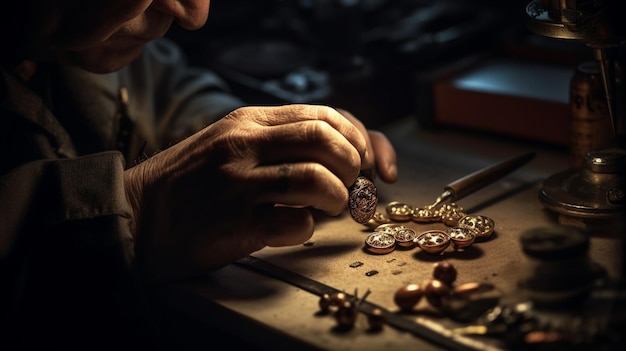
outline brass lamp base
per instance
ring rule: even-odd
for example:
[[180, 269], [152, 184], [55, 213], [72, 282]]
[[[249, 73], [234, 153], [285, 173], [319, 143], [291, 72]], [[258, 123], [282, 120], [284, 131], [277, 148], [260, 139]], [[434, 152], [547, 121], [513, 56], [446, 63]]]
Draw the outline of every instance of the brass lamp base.
[[617, 148], [590, 151], [586, 154], [584, 166], [580, 169], [573, 169], [558, 173], [545, 180], [539, 193], [539, 197], [544, 206], [558, 214], [560, 223], [574, 225], [588, 229], [624, 229], [626, 222], [626, 150]]

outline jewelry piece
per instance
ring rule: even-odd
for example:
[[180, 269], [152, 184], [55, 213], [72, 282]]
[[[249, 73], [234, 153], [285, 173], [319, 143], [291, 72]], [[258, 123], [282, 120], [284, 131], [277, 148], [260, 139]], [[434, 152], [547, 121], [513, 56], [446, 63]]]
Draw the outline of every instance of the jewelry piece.
[[460, 219], [457, 226], [463, 228], [468, 228], [474, 231], [477, 240], [482, 240], [488, 238], [493, 233], [495, 224], [492, 218], [480, 215], [467, 215]]
[[446, 229], [446, 233], [450, 236], [450, 239], [455, 250], [461, 252], [474, 243], [476, 236], [473, 230], [465, 227], [457, 227], [459, 226]]
[[455, 203], [443, 203], [439, 208], [439, 212], [443, 215], [450, 212], [455, 211], [460, 211], [460, 212], [464, 211], [463, 207]]
[[397, 245], [405, 248], [414, 247], [414, 240], [416, 237], [416, 232], [412, 229], [408, 228], [401, 224], [397, 223], [389, 223], [383, 224], [375, 228], [374, 232], [382, 232], [390, 234], [394, 236]]
[[442, 254], [445, 250], [450, 244], [450, 238], [448, 234], [444, 231], [440, 230], [430, 230], [419, 234], [415, 241], [417, 245], [425, 251], [432, 254]]
[[386, 210], [388, 217], [392, 220], [401, 222], [408, 221], [411, 217], [412, 211], [412, 207], [407, 204], [395, 201], [390, 203], [386, 206]]
[[391, 252], [395, 249], [396, 243], [394, 236], [392, 234], [382, 231], [374, 232], [368, 235], [365, 241], [365, 245], [367, 250], [372, 253], [377, 254], [386, 254]]
[[441, 220], [446, 226], [452, 227], [457, 226], [460, 219], [466, 216], [466, 213], [457, 210], [453, 210], [448, 212], [444, 215], [442, 215]]
[[453, 227], [457, 225], [458, 221], [466, 215], [463, 211], [465, 210], [460, 206], [454, 203], [449, 203], [441, 205], [439, 209], [440, 217], [441, 215], [441, 220], [444, 224], [448, 226]]
[[353, 219], [359, 223], [367, 223], [374, 215], [376, 211], [378, 201], [377, 190], [373, 182], [364, 176], [358, 176], [354, 184], [349, 189], [349, 195], [348, 208]]
[[408, 228], [402, 228], [404, 229], [396, 230], [393, 235], [395, 239], [398, 246], [405, 248], [409, 248], [415, 246], [415, 242], [414, 241], [417, 236], [416, 232], [412, 229]]
[[426, 223], [439, 221], [442, 218], [438, 210], [428, 207], [423, 208], [413, 208], [411, 215], [411, 219], [416, 222]]

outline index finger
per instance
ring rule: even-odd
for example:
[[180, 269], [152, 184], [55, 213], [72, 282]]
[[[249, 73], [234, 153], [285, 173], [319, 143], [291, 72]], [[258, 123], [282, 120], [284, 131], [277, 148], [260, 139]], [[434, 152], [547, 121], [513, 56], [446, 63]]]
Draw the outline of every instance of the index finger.
[[246, 107], [240, 108], [232, 112], [229, 116], [234, 118], [243, 117], [248, 117], [260, 125], [273, 126], [314, 120], [326, 122], [346, 138], [357, 150], [362, 160], [366, 159], [368, 147], [366, 138], [357, 127], [347, 118], [336, 110], [328, 106], [319, 105], [297, 104], [290, 104], [292, 105], [276, 106]]

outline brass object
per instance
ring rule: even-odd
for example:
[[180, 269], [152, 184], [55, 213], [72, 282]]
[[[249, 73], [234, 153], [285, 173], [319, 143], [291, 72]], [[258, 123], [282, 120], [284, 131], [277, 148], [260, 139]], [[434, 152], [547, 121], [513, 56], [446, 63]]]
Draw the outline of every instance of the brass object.
[[412, 229], [408, 228], [403, 228], [405, 229], [398, 230], [393, 233], [394, 237], [398, 246], [405, 248], [411, 248], [415, 246], [415, 242], [414, 241], [417, 236], [416, 232]]
[[468, 215], [464, 212], [456, 210], [452, 211], [448, 212], [444, 215], [442, 215], [441, 220], [446, 226], [453, 227], [457, 226], [460, 219]]
[[438, 211], [440, 215], [440, 220], [447, 226], [453, 227], [456, 226], [459, 220], [466, 215], [463, 207], [458, 205], [455, 203], [445, 203], [440, 206]]
[[587, 61], [578, 65], [570, 83], [569, 150], [569, 167], [579, 169], [584, 165], [586, 153], [593, 150], [615, 147], [616, 140], [613, 136], [610, 117], [602, 83], [599, 64], [597, 61]]
[[464, 212], [458, 211], [450, 211], [452, 212], [448, 212], [445, 216], [441, 216], [441, 222], [449, 227], [455, 227], [459, 224], [459, 220], [468, 215]]
[[463, 212], [464, 208], [456, 203], [452, 202], [451, 203], [447, 203], [441, 204], [438, 210], [438, 211], [442, 216], [454, 212]]
[[619, 149], [615, 148], [588, 152], [585, 159], [585, 166], [580, 170], [573, 169], [556, 174], [545, 180], [539, 194], [539, 198], [547, 208], [559, 214], [561, 224], [570, 224], [578, 226], [584, 229], [610, 227], [618, 228], [623, 227], [626, 216], [626, 149]]
[[494, 231], [495, 224], [492, 218], [480, 215], [467, 215], [459, 221], [457, 226], [461, 228], [467, 228], [473, 231], [476, 237], [476, 240], [484, 240], [491, 236]]
[[424, 295], [424, 292], [422, 288], [419, 284], [407, 284], [396, 291], [393, 298], [395, 303], [401, 311], [407, 311], [412, 310], [414, 306], [418, 304], [421, 299]]
[[451, 227], [445, 230], [450, 235], [450, 239], [455, 250], [461, 252], [474, 243], [476, 236], [473, 230], [468, 228], [461, 227], [455, 226], [457, 227]]
[[408, 221], [411, 217], [412, 211], [413, 211], [412, 207], [405, 203], [395, 201], [389, 203], [386, 207], [386, 211], [388, 216], [391, 220], [401, 222]]
[[428, 253], [437, 255], [443, 253], [447, 248], [450, 244], [450, 238], [448, 234], [444, 231], [440, 230], [428, 230], [418, 235], [418, 236], [415, 240], [416, 244], [423, 250]]
[[[623, 82], [617, 62], [620, 47], [626, 42], [626, 33], [623, 23], [623, 0], [584, 0], [550, 1], [532, 0], [526, 7], [529, 28], [535, 33], [552, 38], [579, 40], [593, 50], [594, 57], [598, 64], [606, 109], [611, 123], [603, 130], [595, 130], [594, 133], [605, 135], [609, 132], [611, 141], [602, 140], [602, 145], [585, 153], [582, 166], [572, 165], [571, 169], [556, 174], [545, 181], [539, 195], [545, 206], [558, 214], [560, 223], [575, 225], [587, 230], [613, 230], [623, 232], [626, 213], [626, 205], [623, 198], [625, 174], [623, 161], [615, 162], [615, 158], [624, 158], [626, 142], [626, 126], [625, 95], [618, 82]], [[614, 167], [608, 163], [621, 164], [621, 170], [607, 170]], [[622, 199], [615, 202], [615, 194]], [[581, 111], [574, 110], [575, 114]]]
[[416, 222], [421, 223], [437, 222], [441, 219], [441, 215], [436, 209], [428, 207], [420, 208], [418, 207], [413, 209], [411, 215], [411, 219]]
[[387, 233], [393, 235], [397, 245], [405, 248], [409, 248], [414, 246], [414, 240], [416, 237], [416, 232], [412, 229], [407, 227], [402, 224], [396, 223], [389, 223], [380, 225], [373, 230], [376, 232], [382, 232]]
[[603, 87], [609, 115], [611, 116], [613, 134], [617, 135], [618, 126], [617, 113], [615, 65], [616, 49], [626, 41], [626, 32], [623, 28], [622, 13], [623, 0], [577, 0], [559, 1], [533, 0], [526, 6], [527, 21], [528, 27], [535, 33], [548, 37], [563, 39], [574, 39], [582, 42], [594, 50], [594, 56], [600, 64]]
[[451, 293], [450, 287], [443, 282], [436, 279], [432, 279], [424, 284], [424, 295], [431, 306], [436, 307], [441, 307], [443, 304], [443, 298]]
[[433, 278], [442, 282], [451, 287], [457, 277], [457, 271], [456, 267], [447, 261], [443, 261], [435, 264], [433, 271]]
[[393, 251], [396, 246], [396, 242], [394, 237], [392, 234], [385, 232], [373, 232], [366, 237], [365, 244], [366, 250], [374, 254], [387, 254]]
[[354, 220], [359, 223], [367, 223], [375, 214], [378, 202], [377, 190], [373, 182], [365, 176], [358, 176], [354, 184], [349, 189], [348, 210]]

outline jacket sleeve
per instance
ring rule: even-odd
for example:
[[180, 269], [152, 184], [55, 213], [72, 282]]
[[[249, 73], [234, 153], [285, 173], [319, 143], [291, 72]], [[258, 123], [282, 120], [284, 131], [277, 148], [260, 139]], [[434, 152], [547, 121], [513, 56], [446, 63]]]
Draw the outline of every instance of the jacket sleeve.
[[120, 80], [127, 86], [129, 94], [129, 114], [134, 118], [138, 128], [146, 135], [156, 135], [160, 148], [164, 148], [186, 137], [219, 119], [238, 107], [244, 106], [244, 102], [230, 93], [229, 88], [222, 79], [210, 70], [189, 66], [184, 54], [176, 44], [167, 39], [163, 38], [147, 44], [142, 56], [120, 72]]
[[0, 318], [3, 334], [18, 339], [21, 345], [41, 346], [39, 342], [50, 345], [60, 342], [68, 346], [68, 342], [90, 349], [97, 343], [106, 343], [126, 334], [136, 341], [138, 321], [143, 312], [141, 293], [133, 268], [133, 244], [130, 208], [125, 196], [123, 184], [123, 157], [117, 152], [106, 152], [80, 158], [36, 161], [27, 163], [14, 169], [0, 178], [0, 274], [4, 285], [0, 293]]

